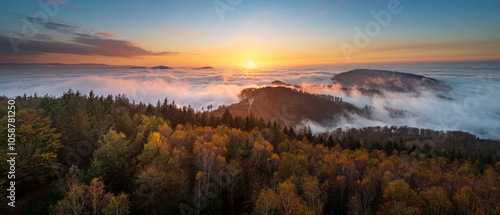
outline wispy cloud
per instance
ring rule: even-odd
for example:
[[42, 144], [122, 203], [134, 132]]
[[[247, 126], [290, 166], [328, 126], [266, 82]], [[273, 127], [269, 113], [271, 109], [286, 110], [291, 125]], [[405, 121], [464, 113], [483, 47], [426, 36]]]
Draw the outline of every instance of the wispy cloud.
[[37, 21], [38, 24], [42, 24], [45, 28], [58, 31], [62, 33], [74, 33], [80, 30], [81, 29], [79, 26], [75, 25], [61, 23], [55, 22], [47, 22], [45, 23], [38, 20], [33, 20], [36, 21]]
[[329, 12], [328, 8], [327, 10], [324, 10], [319, 13], [319, 15], [321, 15], [325, 14]]
[[50, 41], [54, 39], [53, 36], [44, 34], [39, 34], [35, 36], [35, 39], [39, 40], [43, 40]]
[[[155, 52], [147, 50], [137, 46], [132, 42], [124, 40], [110, 39], [95, 37], [78, 37], [71, 43], [52, 41], [44, 41], [30, 40], [25, 44], [21, 44], [19, 48], [19, 55], [36, 55], [53, 53], [62, 54], [91, 55], [96, 55], [114, 57], [119, 57], [130, 58], [150, 55], [169, 56], [181, 54], [178, 52], [170, 52], [166, 51], [162, 52]], [[0, 55], [13, 55], [11, 44], [9, 38], [0, 35]]]
[[324, 10], [323, 10], [312, 15], [308, 15], [304, 17], [307, 19], [310, 19], [318, 17], [326, 14], [330, 12], [330, 10], [328, 9]]
[[140, 47], [135, 43], [131, 41], [120, 39], [112, 39], [116, 35], [111, 32], [101, 32], [101, 29], [91, 28], [84, 28], [74, 23], [68, 21], [62, 22], [52, 20], [46, 21], [40, 19], [18, 15], [29, 20], [29, 21], [48, 30], [55, 31], [67, 35], [69, 38], [70, 42], [55, 41], [52, 35], [38, 34], [33, 38], [19, 45], [19, 50], [18, 55], [14, 55], [10, 39], [4, 36], [0, 36], [0, 55], [10, 55], [9, 57], [24, 55], [59, 54], [94, 55], [113, 57], [119, 57], [130, 58], [144, 56], [169, 56], [181, 54], [179, 52], [164, 51], [154, 52]]
[[103, 32], [101, 33], [95, 33], [94, 36], [100, 38], [110, 38], [116, 36], [111, 32]]

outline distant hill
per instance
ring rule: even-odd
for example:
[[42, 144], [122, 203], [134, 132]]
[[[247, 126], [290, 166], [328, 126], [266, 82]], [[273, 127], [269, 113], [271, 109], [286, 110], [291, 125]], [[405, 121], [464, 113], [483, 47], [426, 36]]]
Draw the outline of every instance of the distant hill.
[[[319, 95], [307, 93], [303, 91], [284, 87], [266, 87], [258, 89], [250, 88], [241, 91], [241, 96], [242, 100], [238, 103], [231, 105], [227, 107], [232, 115], [236, 116], [245, 117], [251, 115], [258, 118], [262, 118], [266, 120], [275, 121], [283, 125], [296, 125], [307, 119], [321, 123], [329, 123], [334, 122], [341, 117], [349, 118], [349, 114], [355, 114], [366, 117], [370, 115], [368, 109], [361, 109], [349, 103], [342, 101], [342, 98], [325, 95]], [[222, 115], [226, 108], [224, 107], [214, 111], [214, 115]]]
[[208, 67], [203, 67], [195, 68], [193, 69], [200, 70], [213, 69], [215, 68], [211, 67], [207, 66]]
[[14, 69], [18, 68], [23, 69], [30, 68], [34, 68], [41, 69], [39, 68], [58, 69], [123, 69], [133, 67], [132, 65], [117, 65], [97, 64], [89, 63], [75, 64], [53, 63], [0, 63], [0, 68], [3, 69]]
[[152, 67], [152, 69], [173, 69], [171, 67], [163, 66], [164, 65], [160, 65], [158, 66]]
[[436, 92], [446, 92], [452, 89], [448, 84], [432, 78], [425, 77], [425, 76], [399, 72], [382, 70], [360, 69], [357, 69], [336, 75], [331, 79], [337, 83], [339, 83], [344, 87], [349, 88], [354, 87], [359, 88], [381, 90], [397, 92], [408, 92], [419, 93], [424, 90], [430, 90]]

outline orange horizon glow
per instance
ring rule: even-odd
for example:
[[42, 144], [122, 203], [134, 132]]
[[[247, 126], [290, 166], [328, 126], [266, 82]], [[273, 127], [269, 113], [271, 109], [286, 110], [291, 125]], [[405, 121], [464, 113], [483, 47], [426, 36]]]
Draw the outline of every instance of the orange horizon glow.
[[[3, 58], [0, 62], [17, 63], [59, 63], [73, 64], [88, 63], [115, 65], [152, 66], [163, 65], [173, 67], [200, 67], [204, 66], [221, 67], [248, 67], [249, 60], [254, 63], [253, 67], [291, 66], [308, 65], [360, 64], [371, 63], [398, 63], [431, 62], [476, 61], [489, 61], [500, 60], [500, 54], [494, 52], [481, 49], [460, 50], [460, 47], [451, 46], [433, 48], [405, 47], [395, 44], [375, 43], [371, 46], [364, 49], [358, 54], [353, 55], [351, 62], [348, 62], [336, 43], [331, 42], [325, 45], [303, 46], [270, 45], [266, 46], [233, 44], [202, 51], [183, 52], [172, 56], [142, 56], [129, 58], [68, 54], [55, 54], [51, 53], [40, 55], [35, 58], [21, 58], [15, 55]], [[246, 41], [239, 41], [246, 44]]]
[[[143, 66], [148, 67], [162, 65], [173, 67], [200, 67], [204, 66], [223, 67], [255, 67], [289, 66], [312, 65], [331, 65], [354, 64], [366, 64], [371, 63], [375, 64], [394, 63], [412, 63], [435, 62], [451, 62], [474, 61], [499, 61], [500, 57], [489, 57], [479, 55], [473, 58], [462, 56], [457, 56], [436, 58], [432, 56], [424, 57], [393, 57], [385, 55], [378, 56], [372, 56], [361, 59], [357, 59], [350, 62], [341, 57], [333, 58], [324, 57], [322, 58], [310, 58], [306, 57], [302, 58], [296, 57], [292, 57], [280, 59], [276, 57], [254, 54], [251, 58], [244, 54], [240, 55], [226, 56], [218, 58], [206, 58], [200, 55], [192, 56], [170, 56], [166, 57], [156, 56], [144, 58], [131, 58], [129, 59], [94, 56], [85, 56], [69, 55], [59, 56], [55, 55], [40, 57], [34, 61], [28, 63], [54, 63], [75, 64], [84, 64], [88, 63], [114, 65], [120, 65]], [[7, 63], [27, 63], [26, 61], [17, 61], [13, 59], [4, 62]], [[253, 64], [249, 66], [249, 59], [256, 59], [251, 61]]]

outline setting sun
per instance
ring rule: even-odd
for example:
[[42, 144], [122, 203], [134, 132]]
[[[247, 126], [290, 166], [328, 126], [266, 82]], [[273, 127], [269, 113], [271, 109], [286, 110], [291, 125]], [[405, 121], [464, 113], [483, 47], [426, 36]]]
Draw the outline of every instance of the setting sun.
[[254, 63], [251, 61], [249, 61], [248, 64], [248, 66], [253, 66]]

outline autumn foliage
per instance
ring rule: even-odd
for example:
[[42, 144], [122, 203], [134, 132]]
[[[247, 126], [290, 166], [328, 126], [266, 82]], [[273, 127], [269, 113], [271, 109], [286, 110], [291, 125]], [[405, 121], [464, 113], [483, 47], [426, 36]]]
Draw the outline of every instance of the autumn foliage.
[[[283, 128], [277, 124], [251, 118], [242, 119], [228, 115], [222, 118], [165, 103], [154, 106], [130, 104], [125, 97], [109, 98], [78, 95], [70, 91], [62, 98], [26, 99], [25, 108], [18, 114], [24, 125], [19, 128], [20, 139], [19, 146], [25, 160], [18, 167], [34, 173], [22, 179], [36, 187], [41, 184], [51, 184], [51, 189], [43, 201], [46, 206], [32, 206], [42, 208], [41, 213], [64, 214], [303, 214], [500, 214], [500, 162], [494, 158], [490, 160], [472, 159], [472, 155], [452, 153], [432, 147], [409, 146], [390, 137], [374, 141], [345, 133], [341, 135], [312, 135], [308, 129], [297, 132], [300, 128]], [[65, 148], [77, 147], [81, 137], [93, 140], [94, 146], [89, 156], [83, 156], [81, 165], [69, 167], [62, 178], [56, 178], [53, 170], [64, 164]], [[61, 129], [62, 119], [56, 116], [62, 105], [71, 106], [71, 100], [83, 105], [72, 107], [71, 112], [84, 121], [82, 129], [73, 123]], [[32, 102], [36, 109], [27, 105], [28, 101]], [[66, 133], [72, 125], [72, 133]]]

